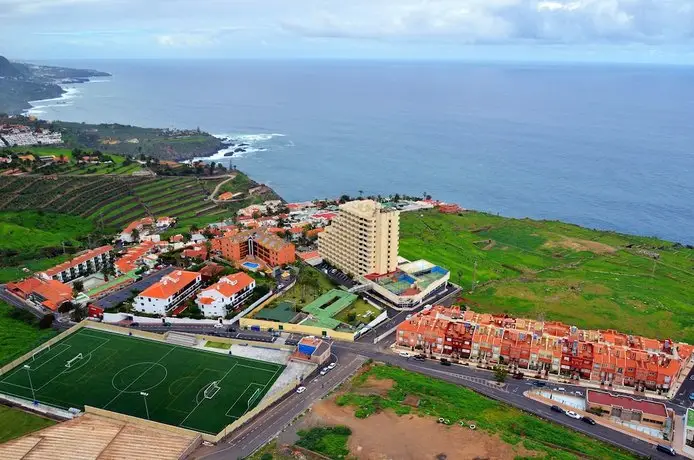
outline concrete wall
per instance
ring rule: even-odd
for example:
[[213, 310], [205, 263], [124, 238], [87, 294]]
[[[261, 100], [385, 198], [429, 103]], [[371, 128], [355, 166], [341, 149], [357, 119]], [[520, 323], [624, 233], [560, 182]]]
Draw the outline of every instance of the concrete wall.
[[90, 406], [85, 406], [85, 413], [89, 413], [112, 419], [121, 421], [142, 427], [166, 431], [183, 436], [190, 437], [200, 438], [200, 433], [188, 429], [136, 417], [103, 409]]
[[278, 331], [280, 326], [282, 326], [282, 332], [288, 332], [297, 333], [305, 335], [313, 335], [317, 337], [323, 337], [323, 332], [325, 332], [327, 337], [343, 341], [354, 342], [355, 333], [341, 332], [335, 331], [331, 329], [288, 323], [284, 323], [246, 318], [240, 318], [240, 326], [249, 328], [256, 326], [260, 328], [260, 330], [267, 330], [272, 329]]

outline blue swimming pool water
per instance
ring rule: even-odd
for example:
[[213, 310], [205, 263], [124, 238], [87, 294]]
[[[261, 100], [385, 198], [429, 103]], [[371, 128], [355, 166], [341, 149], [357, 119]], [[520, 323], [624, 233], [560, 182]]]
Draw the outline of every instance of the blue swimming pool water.
[[254, 269], [260, 268], [258, 263], [249, 262], [245, 262], [241, 265], [247, 268]]

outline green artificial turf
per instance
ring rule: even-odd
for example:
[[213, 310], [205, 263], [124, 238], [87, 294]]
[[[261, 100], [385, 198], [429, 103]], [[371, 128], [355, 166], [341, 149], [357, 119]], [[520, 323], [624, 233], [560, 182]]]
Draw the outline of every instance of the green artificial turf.
[[[202, 432], [215, 434], [258, 404], [284, 369], [282, 365], [249, 359], [85, 328], [71, 335], [24, 363], [30, 366], [29, 370], [19, 365], [0, 379], [0, 392], [32, 399], [32, 386], [38, 401], [66, 409], [71, 407], [82, 408], [86, 405], [143, 418], [149, 419]], [[67, 362], [79, 356], [70, 367], [66, 367]], [[214, 393], [212, 382], [217, 382], [219, 389]]]
[[[432, 210], [405, 213], [401, 215], [400, 240], [400, 254], [411, 260], [424, 258], [451, 271], [451, 281], [464, 287], [463, 297], [470, 307], [479, 312], [505, 313], [518, 317], [541, 318], [560, 321], [583, 328], [610, 329], [662, 339], [668, 338], [694, 343], [694, 250], [662, 240], [587, 229], [562, 222], [507, 218], [476, 212], [448, 215]], [[473, 279], [477, 284], [472, 291]]]

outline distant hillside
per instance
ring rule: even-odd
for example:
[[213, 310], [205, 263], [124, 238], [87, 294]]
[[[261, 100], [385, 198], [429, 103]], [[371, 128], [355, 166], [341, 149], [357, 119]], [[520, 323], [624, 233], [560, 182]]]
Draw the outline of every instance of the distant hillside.
[[86, 81], [91, 77], [102, 76], [109, 76], [110, 74], [94, 70], [84, 69], [76, 69], [12, 62], [0, 55], [0, 113], [18, 114], [31, 107], [29, 101], [59, 97], [64, 91], [58, 84], [71, 83], [78, 83]]
[[8, 60], [4, 57], [0, 55], [0, 77], [18, 77], [22, 75], [22, 72], [17, 68]]

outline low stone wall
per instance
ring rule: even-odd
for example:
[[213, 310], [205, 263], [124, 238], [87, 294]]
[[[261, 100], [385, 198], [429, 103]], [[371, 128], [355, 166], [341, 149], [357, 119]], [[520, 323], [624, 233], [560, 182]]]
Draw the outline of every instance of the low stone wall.
[[89, 321], [85, 326], [91, 329], [93, 329], [111, 332], [139, 337], [162, 342], [166, 341], [164, 335], [140, 330], [123, 327], [101, 322]]
[[112, 419], [121, 421], [145, 428], [150, 428], [169, 432], [183, 436], [196, 438], [200, 439], [201, 435], [195, 431], [150, 420], [144, 419], [91, 406], [85, 406], [85, 413], [89, 413]]

